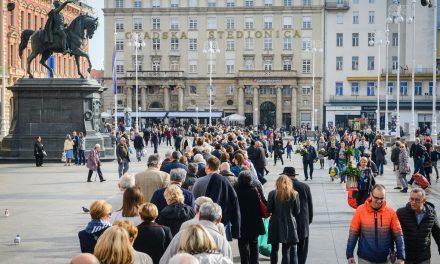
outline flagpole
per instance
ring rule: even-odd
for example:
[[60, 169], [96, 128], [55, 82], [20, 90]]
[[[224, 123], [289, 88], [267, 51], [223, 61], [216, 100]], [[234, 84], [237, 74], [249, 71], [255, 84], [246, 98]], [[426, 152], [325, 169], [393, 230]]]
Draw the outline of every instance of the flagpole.
[[115, 137], [115, 142], [114, 153], [116, 159], [116, 138], [118, 130], [117, 113], [117, 81], [116, 62], [116, 38], [117, 34], [116, 30], [116, 26], [115, 24], [114, 33], [114, 49], [113, 53], [112, 70], [112, 80], [114, 96], [114, 121], [115, 131], [114, 129]]

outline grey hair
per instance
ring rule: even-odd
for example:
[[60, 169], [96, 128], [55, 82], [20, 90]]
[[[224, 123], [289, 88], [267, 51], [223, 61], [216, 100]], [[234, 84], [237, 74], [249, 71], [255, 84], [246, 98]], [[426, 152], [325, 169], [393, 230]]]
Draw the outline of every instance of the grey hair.
[[222, 163], [221, 163], [220, 167], [220, 171], [230, 171], [230, 166], [228, 162], [224, 162]]
[[186, 253], [179, 253], [175, 255], [169, 260], [168, 264], [200, 264], [199, 260], [197, 258], [190, 254]]
[[420, 143], [420, 138], [415, 138], [415, 142]]
[[195, 206], [196, 212], [198, 212], [201, 206], [202, 205], [207, 202], [209, 202], [213, 203], [212, 199], [209, 197], [203, 196], [198, 197], [195, 201]]
[[422, 194], [422, 198], [425, 198], [426, 197], [426, 193], [422, 188], [416, 187], [417, 188], [413, 188], [411, 191], [411, 193], [420, 193]]
[[171, 181], [180, 182], [184, 183], [186, 176], [186, 170], [185, 170], [181, 168], [175, 168], [170, 171], [170, 179]]
[[161, 159], [159, 154], [153, 154], [148, 157], [147, 166], [150, 167], [154, 167], [158, 168], [160, 163]]
[[197, 163], [204, 163], [204, 164], [206, 163], [204, 159], [202, 154], [196, 154], [194, 157], [194, 162]]
[[200, 216], [200, 220], [205, 220], [213, 222], [219, 219], [221, 219], [222, 215], [222, 210], [220, 206], [212, 202], [206, 202], [200, 206], [199, 212]]
[[126, 173], [120, 178], [119, 183], [119, 188], [122, 190], [124, 190], [128, 188], [133, 188], [135, 185], [135, 178], [133, 174]]
[[95, 144], [94, 148], [97, 149], [97, 148], [101, 148], [100, 144]]
[[172, 156], [173, 151], [168, 151], [165, 153], [165, 157], [168, 158]]

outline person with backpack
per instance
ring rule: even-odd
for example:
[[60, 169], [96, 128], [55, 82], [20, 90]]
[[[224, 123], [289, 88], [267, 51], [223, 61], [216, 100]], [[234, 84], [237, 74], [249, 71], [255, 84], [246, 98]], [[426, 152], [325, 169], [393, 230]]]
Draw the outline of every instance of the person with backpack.
[[393, 170], [395, 172], [396, 176], [396, 187], [393, 189], [402, 189], [402, 186], [400, 181], [399, 160], [400, 150], [400, 146], [402, 145], [400, 141], [396, 141], [394, 146], [391, 151], [391, 162], [392, 162], [394, 167]]

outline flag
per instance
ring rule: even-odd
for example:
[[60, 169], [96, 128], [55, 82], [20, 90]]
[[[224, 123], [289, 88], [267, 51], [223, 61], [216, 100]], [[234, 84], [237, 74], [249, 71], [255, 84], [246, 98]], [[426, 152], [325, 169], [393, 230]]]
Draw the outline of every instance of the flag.
[[112, 58], [112, 73], [113, 87], [113, 91], [116, 96], [117, 93], [117, 78], [116, 61], [116, 47], [114, 47]]

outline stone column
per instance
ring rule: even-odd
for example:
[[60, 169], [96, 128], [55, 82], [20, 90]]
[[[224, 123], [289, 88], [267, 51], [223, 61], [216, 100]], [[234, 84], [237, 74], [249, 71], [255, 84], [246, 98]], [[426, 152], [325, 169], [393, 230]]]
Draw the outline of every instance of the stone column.
[[183, 110], [184, 94], [184, 87], [182, 86], [177, 86], [178, 92], [178, 111], [183, 111], [184, 109]]
[[142, 87], [141, 88], [141, 105], [142, 111], [146, 111], [146, 89], [148, 89], [144, 86]]
[[258, 96], [259, 92], [259, 88], [258, 86], [254, 86], [253, 89], [253, 125], [254, 127], [259, 125], [260, 122], [259, 117], [259, 100]]
[[133, 106], [132, 89], [133, 89], [132, 86], [127, 86], [126, 89], [127, 90], [126, 95], [127, 104], [125, 105], [130, 108], [132, 108], [130, 109], [134, 112], [135, 110]]
[[279, 129], [281, 128], [282, 124], [282, 86], [277, 86], [276, 89], [276, 128]]
[[244, 88], [243, 86], [239, 86], [238, 89], [238, 114], [242, 116], [244, 116]]
[[163, 91], [163, 95], [164, 99], [163, 97], [164, 103], [163, 101], [164, 109], [165, 111], [169, 111], [169, 86], [162, 86]]
[[291, 121], [291, 125], [297, 127], [298, 124], [297, 119], [297, 98], [298, 98], [297, 94], [298, 88], [293, 86], [291, 86]]

